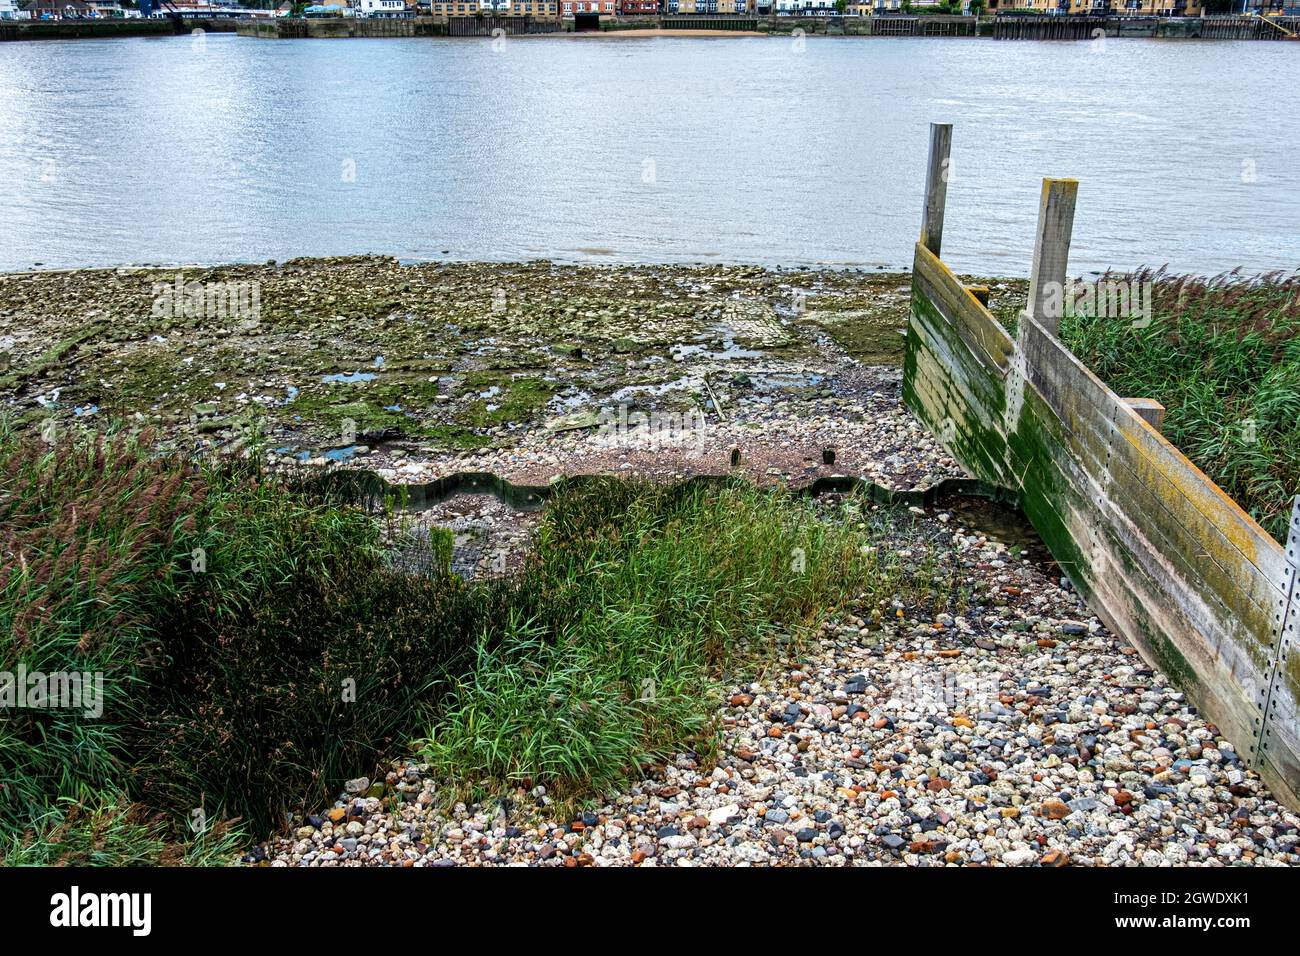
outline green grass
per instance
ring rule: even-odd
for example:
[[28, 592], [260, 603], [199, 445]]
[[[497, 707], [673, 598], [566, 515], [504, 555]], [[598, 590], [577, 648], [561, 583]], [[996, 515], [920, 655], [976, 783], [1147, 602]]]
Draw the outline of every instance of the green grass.
[[53, 446], [0, 429], [0, 671], [102, 673], [103, 714], [89, 718], [82, 709], [14, 708], [0, 724], [0, 839], [31, 827], [53, 807], [93, 792], [119, 793], [163, 815], [170, 832], [185, 832], [196, 808], [213, 820], [240, 817], [261, 832], [281, 825], [286, 815], [325, 800], [358, 767], [372, 767], [395, 741], [406, 741], [429, 713], [446, 668], [462, 662], [503, 588], [461, 589], [445, 570], [435, 579], [410, 579], [384, 567], [376, 521], [357, 509], [327, 502], [249, 469], [215, 468], [147, 454], [150, 438], [67, 436]]
[[[52, 446], [0, 426], [0, 670], [102, 672], [105, 691], [101, 717], [73, 710], [15, 708], [0, 723], [0, 853], [11, 863], [145, 864], [220, 861], [244, 835], [263, 836], [329, 803], [348, 777], [371, 775], [422, 738], [425, 755], [456, 789], [477, 795], [525, 781], [546, 782], [561, 799], [580, 800], [629, 778], [645, 762], [690, 749], [707, 759], [716, 742], [719, 686], [794, 651], [804, 631], [849, 602], [883, 605], [905, 591], [933, 590], [936, 570], [919, 566], [905, 575], [885, 549], [860, 549], [877, 536], [854, 503], [831, 520], [809, 501], [738, 484], [658, 486], [609, 478], [562, 485], [546, 508], [533, 555], [516, 575], [467, 583], [449, 572], [452, 538], [445, 528], [404, 540], [426, 552], [395, 563], [372, 516], [321, 488], [269, 477], [250, 465], [216, 467], [150, 453], [151, 436], [67, 434]], [[208, 823], [197, 836], [191, 827], [197, 814]]]
[[[467, 374], [461, 386], [467, 390], [480, 392], [482, 396], [467, 405], [463, 413], [464, 421], [477, 428], [486, 428], [503, 423], [526, 421], [547, 402], [554, 391], [554, 386], [538, 378], [516, 378], [508, 373], [481, 371]], [[493, 389], [497, 390], [489, 395], [484, 394]]]
[[56, 799], [112, 784], [122, 770], [116, 744], [132, 709], [132, 688], [140, 680], [141, 664], [150, 656], [150, 620], [155, 608], [169, 601], [170, 571], [180, 574], [180, 555], [199, 542], [194, 512], [204, 504], [209, 488], [201, 481], [190, 482], [145, 460], [130, 439], [77, 442], [69, 439], [48, 450], [35, 441], [20, 444], [8, 431], [0, 433], [0, 548], [6, 560], [0, 570], [0, 669], [13, 674], [20, 663], [30, 671], [104, 672], [104, 717], [91, 721], [74, 711], [15, 709], [0, 724], [0, 827], [22, 825]]
[[1163, 433], [1279, 541], [1285, 540], [1293, 496], [1300, 492], [1300, 275], [1245, 278], [1232, 274], [1211, 280], [1143, 274], [1136, 277], [1155, 281], [1152, 323], [1144, 328], [1134, 328], [1131, 319], [1065, 316], [1060, 336], [1079, 358], [1121, 396], [1155, 398], [1167, 407]]
[[66, 798], [35, 819], [27, 831], [0, 838], [0, 866], [161, 866], [165, 865], [216, 866], [229, 865], [245, 835], [224, 821], [205, 827], [194, 821], [194, 831], [181, 840], [158, 814], [152, 814], [140, 804], [132, 804], [120, 794], [89, 794], [77, 799]]
[[715, 714], [722, 676], [733, 666], [756, 667], [780, 645], [870, 587], [884, 592], [895, 580], [859, 549], [861, 537], [848, 526], [822, 521], [808, 503], [745, 486], [666, 488], [611, 479], [558, 497], [550, 506], [539, 535], [537, 557], [525, 573], [541, 596], [538, 614], [512, 613], [501, 623], [501, 632], [479, 641], [476, 665], [426, 739], [421, 752], [438, 774], [463, 781], [469, 794], [479, 796], [523, 783], [543, 783], [563, 799], [588, 795], [622, 782], [642, 764], [685, 749], [708, 754], [716, 742]]

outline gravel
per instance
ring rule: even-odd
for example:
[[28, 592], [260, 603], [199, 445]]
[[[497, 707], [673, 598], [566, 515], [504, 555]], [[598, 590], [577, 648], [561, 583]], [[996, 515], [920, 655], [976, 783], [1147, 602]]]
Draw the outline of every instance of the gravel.
[[1166, 680], [1089, 614], [1053, 564], [1012, 556], [1005, 544], [956, 525], [950, 513], [921, 515], [900, 548], [947, 563], [964, 579], [972, 595], [965, 613], [931, 615], [917, 609], [872, 627], [865, 608], [823, 625], [816, 639], [765, 679], [729, 687], [717, 703], [723, 743], [715, 763], [686, 752], [574, 818], [558, 815], [542, 786], [482, 806], [454, 803], [418, 763], [397, 760], [383, 782], [383, 799], [359, 799], [353, 784], [317, 825], [259, 847], [246, 861], [275, 866], [445, 865], [640, 866], [856, 865], [1157, 866], [1289, 865], [1300, 862], [1300, 817], [1278, 805], [1233, 749]]

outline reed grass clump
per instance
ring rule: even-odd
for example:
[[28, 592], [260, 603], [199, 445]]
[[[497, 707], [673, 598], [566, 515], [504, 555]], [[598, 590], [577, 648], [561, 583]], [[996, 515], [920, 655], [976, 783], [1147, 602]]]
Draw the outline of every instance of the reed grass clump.
[[1300, 274], [1248, 277], [1233, 273], [1209, 279], [1144, 272], [1131, 278], [1153, 282], [1152, 322], [1140, 328], [1130, 319], [1067, 314], [1061, 325], [1061, 339], [1114, 390], [1123, 395], [1154, 398], [1167, 407], [1163, 433], [1279, 541], [1285, 541], [1292, 500], [1300, 490]]
[[[326, 800], [357, 767], [372, 768], [395, 740], [407, 741], [436, 701], [436, 685], [470, 646], [506, 588], [463, 589], [445, 570], [434, 579], [411, 579], [384, 566], [376, 522], [361, 510], [326, 501], [248, 468], [212, 467], [149, 454], [150, 436], [65, 436], [53, 445], [0, 430], [0, 677], [13, 685], [18, 675], [89, 674], [102, 689], [96, 707], [5, 706], [0, 716], [0, 838], [43, 832], [57, 807], [143, 804], [160, 831], [192, 844], [195, 810], [211, 821], [240, 817], [256, 832], [282, 826], [287, 815]], [[93, 817], [82, 812], [57, 827], [82, 826]], [[116, 822], [136, 819], [125, 811], [108, 815]]]
[[623, 781], [642, 764], [686, 749], [708, 754], [716, 742], [715, 712], [722, 675], [743, 658], [753, 665], [871, 585], [890, 586], [849, 526], [822, 521], [808, 502], [742, 485], [661, 487], [611, 479], [561, 494], [551, 503], [540, 530], [535, 558], [524, 574], [539, 599], [534, 614], [513, 611], [500, 622], [500, 632], [478, 641], [475, 665], [431, 730], [421, 752], [437, 773], [464, 782], [469, 793], [479, 795], [528, 782], [545, 784], [563, 799], [599, 791]]
[[21, 832], [0, 836], [0, 866], [68, 866], [79, 867], [106, 866], [215, 866], [230, 865], [245, 834], [228, 820], [209, 822], [192, 817], [191, 832], [184, 841], [178, 841], [173, 828], [164, 816], [111, 791], [104, 793], [87, 793], [76, 799], [63, 798], [36, 818]]

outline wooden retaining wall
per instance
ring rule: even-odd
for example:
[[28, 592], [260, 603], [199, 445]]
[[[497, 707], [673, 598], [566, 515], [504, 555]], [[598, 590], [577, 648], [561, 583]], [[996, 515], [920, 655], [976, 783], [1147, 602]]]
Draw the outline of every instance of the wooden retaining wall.
[[1058, 340], [1050, 295], [1051, 283], [1063, 282], [1077, 184], [1070, 180], [1045, 180], [1029, 302], [1014, 340], [971, 290], [962, 285], [939, 257], [950, 127], [934, 126], [923, 238], [916, 244], [904, 376], [904, 401], [973, 476], [1010, 489], [1066, 574], [1102, 621], [1178, 685], [1288, 806], [1300, 807], [1300, 498], [1296, 499], [1289, 541], [1282, 547], [1137, 412], [1134, 401], [1116, 395]]
[[1201, 21], [1199, 34], [1202, 38], [1217, 39], [1254, 39], [1273, 40], [1286, 39], [1289, 33], [1300, 33], [1300, 17], [1238, 17], [1205, 18]]
[[1086, 40], [1101, 36], [1114, 35], [1106, 17], [1071, 16], [1025, 16], [1007, 17], [999, 16], [994, 20], [994, 39], [1022, 39], [1045, 40], [1055, 39]]
[[754, 17], [728, 16], [704, 16], [698, 15], [684, 16], [663, 16], [660, 22], [660, 28], [667, 30], [717, 30], [754, 31], [758, 30], [758, 20]]
[[499, 35], [528, 35], [563, 32], [563, 22], [557, 18], [536, 18], [528, 16], [482, 16], [480, 17], [454, 17], [447, 19], [448, 35], [455, 37], [485, 37]]

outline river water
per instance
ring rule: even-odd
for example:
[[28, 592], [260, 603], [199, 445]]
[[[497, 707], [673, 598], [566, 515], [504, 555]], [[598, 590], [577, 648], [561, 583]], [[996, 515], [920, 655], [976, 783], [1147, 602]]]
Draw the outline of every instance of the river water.
[[748, 38], [633, 39], [534, 37], [504, 41], [411, 39], [270, 41], [211, 34], [203, 37], [0, 44], [0, 270], [137, 263], [208, 263], [371, 252], [421, 259], [713, 262], [906, 268], [918, 230], [929, 121], [956, 124], [943, 254], [955, 268], [985, 274], [1024, 275], [1028, 270], [1041, 176], [1075, 176], [1081, 180], [1071, 271], [1166, 264], [1187, 271], [1294, 269], [1300, 265], [1300, 121], [1292, 98], [1300, 85], [1300, 44], [1221, 41], [1000, 42], [966, 39]]

